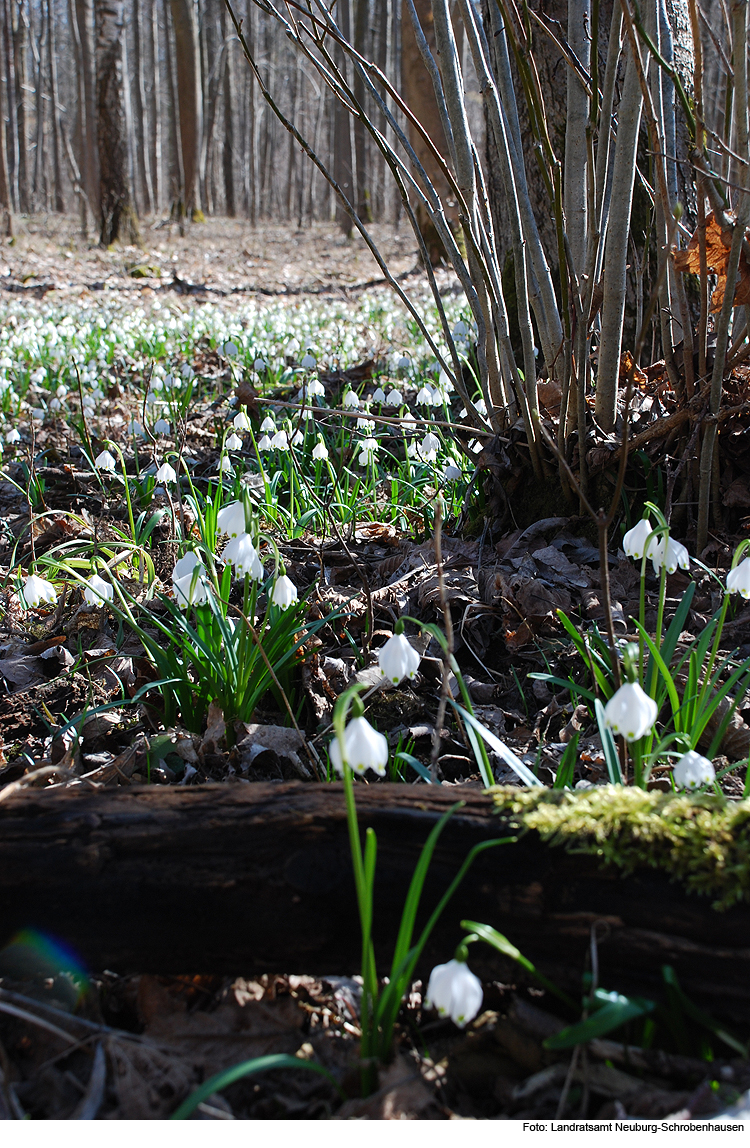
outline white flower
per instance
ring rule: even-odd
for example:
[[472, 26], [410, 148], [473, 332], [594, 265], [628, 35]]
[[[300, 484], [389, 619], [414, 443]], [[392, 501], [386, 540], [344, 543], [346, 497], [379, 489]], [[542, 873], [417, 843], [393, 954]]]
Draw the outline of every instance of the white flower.
[[141, 423], [132, 417], [127, 426], [127, 433], [135, 437], [144, 438], [144, 429]]
[[228, 456], [224, 455], [217, 463], [216, 469], [222, 474], [229, 473], [233, 473], [232, 463], [231, 460]]
[[373, 394], [371, 401], [376, 403], [383, 404], [386, 400], [386, 396], [384, 392], [381, 387], [378, 387]]
[[226, 357], [232, 359], [236, 358], [238, 353], [238, 347], [233, 341], [226, 341], [223, 346], [223, 352]]
[[181, 369], [181, 374], [184, 380], [189, 380], [195, 376], [195, 372], [191, 365], [187, 363], [184, 363]]
[[449, 464], [444, 468], [443, 476], [446, 481], [452, 481], [460, 479], [462, 476], [461, 470], [453, 464]]
[[316, 379], [306, 382], [307, 392], [310, 397], [323, 397], [325, 394], [325, 388], [322, 382]]
[[17, 443], [21, 441], [21, 437], [20, 433], [17, 428], [14, 428], [6, 434], [5, 438], [5, 442], [11, 445]]
[[156, 472], [155, 477], [158, 482], [174, 483], [177, 479], [177, 475], [174, 469], [169, 463], [165, 462]]
[[271, 447], [283, 451], [289, 451], [289, 444], [287, 434], [283, 429], [276, 432], [271, 440]]
[[[637, 560], [642, 559], [647, 538], [653, 529], [650, 522], [647, 518], [643, 518], [629, 531], [625, 535], [623, 539], [623, 549], [626, 555]], [[658, 538], [654, 537], [649, 545], [648, 557], [652, 557], [658, 543]]]
[[217, 525], [220, 531], [232, 537], [243, 534], [246, 528], [244, 507], [242, 501], [233, 501], [223, 506], [219, 511], [217, 517]]
[[233, 563], [236, 578], [243, 577], [248, 573], [252, 578], [252, 569], [258, 558], [257, 552], [249, 534], [243, 532], [236, 536], [232, 537], [225, 547], [221, 555], [221, 561]]
[[291, 441], [291, 445], [295, 447], [301, 446], [304, 442], [305, 435], [300, 428], [295, 433]]
[[386, 398], [386, 404], [395, 407], [402, 405], [403, 399], [401, 392], [393, 388], [388, 394]]
[[243, 445], [243, 441], [241, 437], [234, 433], [231, 433], [226, 440], [226, 448], [229, 450], [236, 451], [241, 449]]
[[356, 422], [357, 429], [369, 432], [375, 429], [375, 421], [364, 417], [359, 417]]
[[451, 378], [444, 369], [441, 369], [438, 381], [438, 387], [444, 392], [449, 393], [453, 391], [454, 387]]
[[413, 679], [418, 671], [421, 660], [420, 656], [403, 633], [395, 633], [386, 643], [378, 653], [378, 661], [381, 672], [390, 681], [394, 684], [398, 684], [403, 678]]
[[302, 359], [301, 364], [302, 368], [306, 370], [314, 370], [316, 366], [316, 358], [308, 351]]
[[604, 711], [606, 723], [614, 733], [624, 736], [626, 741], [631, 742], [638, 740], [651, 730], [656, 720], [658, 709], [656, 702], [647, 695], [638, 683], [626, 683], [620, 687], [606, 705]]
[[666, 547], [664, 538], [660, 538], [654, 547], [649, 549], [649, 555], [652, 561], [654, 571], [657, 575], [663, 566], [666, 566], [667, 572], [673, 575], [678, 566], [689, 571], [689, 553], [685, 547], [670, 537], [666, 541]]
[[419, 405], [432, 405], [433, 397], [433, 390], [428, 385], [424, 385], [418, 392], [416, 396], [416, 403]]
[[424, 437], [420, 445], [419, 452], [420, 457], [426, 461], [434, 461], [441, 446], [440, 439], [430, 431]]
[[170, 433], [170, 423], [166, 420], [159, 418], [154, 425], [154, 433], [158, 435], [166, 435]]
[[466, 963], [454, 959], [447, 963], [436, 966], [431, 973], [424, 1003], [426, 1007], [434, 1007], [441, 1016], [450, 1016], [456, 1025], [462, 1028], [477, 1015], [482, 1003], [483, 995], [481, 982], [469, 969]]
[[253, 366], [255, 371], [259, 373], [267, 369], [267, 362], [261, 357], [259, 357], [254, 360]]
[[176, 563], [172, 573], [173, 588], [178, 605], [182, 608], [186, 608], [190, 604], [199, 605], [204, 604], [208, 598], [208, 591], [205, 579], [205, 568], [201, 562], [199, 556], [193, 551], [188, 551], [185, 556]]
[[251, 430], [251, 423], [247, 414], [243, 409], [232, 419], [235, 430]]
[[365, 438], [360, 445], [361, 453], [359, 459], [359, 465], [366, 466], [375, 459], [379, 444], [375, 438]]
[[322, 440], [317, 443], [312, 452], [312, 457], [315, 461], [328, 459], [329, 453], [323, 441]]
[[48, 581], [33, 574], [26, 578], [23, 588], [23, 596], [27, 609], [34, 609], [42, 603], [54, 604], [57, 600], [57, 593], [54, 586]]
[[750, 556], [741, 562], [732, 570], [727, 574], [726, 584], [727, 590], [730, 594], [739, 593], [745, 599], [750, 598]]
[[[350, 721], [344, 732], [344, 751], [347, 763], [355, 773], [364, 774], [369, 767], [379, 776], [384, 776], [388, 757], [388, 742], [386, 737], [375, 730], [365, 718], [361, 716]], [[329, 746], [330, 759], [340, 776], [344, 771], [339, 740], [336, 736]]]
[[99, 604], [105, 601], [112, 601], [114, 592], [112, 584], [106, 581], [96, 574], [93, 574], [88, 580], [86, 588], [84, 592], [84, 600], [89, 604]]
[[468, 329], [464, 321], [458, 320], [454, 326], [452, 334], [453, 333], [454, 338], [466, 338], [468, 335]]
[[691, 750], [684, 754], [675, 764], [673, 770], [673, 775], [676, 786], [681, 789], [693, 789], [715, 780], [715, 769], [710, 760]]
[[285, 609], [297, 602], [298, 598], [297, 589], [292, 581], [286, 575], [282, 575], [275, 581], [271, 597], [271, 603], [283, 609]]
[[354, 390], [350, 389], [344, 394], [342, 402], [343, 407], [349, 409], [357, 409], [360, 404], [359, 396], [357, 394]]
[[95, 458], [95, 466], [99, 470], [114, 474], [116, 471], [116, 459], [108, 450], [104, 450]]
[[260, 425], [260, 431], [263, 433], [275, 433], [276, 429], [275, 420], [268, 414]]
[[446, 392], [439, 387], [434, 387], [432, 395], [432, 403], [433, 407], [438, 407], [444, 405], [448, 400]]
[[272, 449], [272, 442], [271, 438], [267, 435], [263, 435], [257, 444], [258, 450], [263, 452], [268, 451]]
[[405, 355], [403, 355], [398, 358], [397, 365], [397, 369], [408, 370], [411, 365], [411, 361], [409, 357]]

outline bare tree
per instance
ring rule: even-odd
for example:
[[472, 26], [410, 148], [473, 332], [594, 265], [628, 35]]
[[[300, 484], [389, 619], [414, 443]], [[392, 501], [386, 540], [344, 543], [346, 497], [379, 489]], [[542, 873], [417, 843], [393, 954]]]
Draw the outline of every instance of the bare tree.
[[123, 236], [130, 242], [138, 241], [138, 224], [129, 184], [128, 157], [123, 89], [122, 37], [123, 33], [123, 0], [96, 0], [96, 38], [98, 151], [100, 174], [99, 204], [101, 219], [100, 241], [105, 247]]
[[202, 133], [202, 106], [200, 61], [197, 24], [192, 0], [169, 0], [175, 39], [176, 78], [183, 181], [180, 191], [181, 214], [190, 217], [194, 210], [200, 208], [198, 179]]

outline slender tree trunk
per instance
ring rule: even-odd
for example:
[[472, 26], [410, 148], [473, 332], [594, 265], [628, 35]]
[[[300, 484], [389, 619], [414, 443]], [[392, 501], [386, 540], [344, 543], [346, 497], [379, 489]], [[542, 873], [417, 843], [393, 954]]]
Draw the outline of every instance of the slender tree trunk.
[[[354, 120], [354, 131], [357, 187], [356, 192], [356, 203], [357, 211], [361, 218], [368, 221], [372, 219], [372, 203], [368, 168], [367, 143], [367, 135], [364, 124], [358, 120]], [[367, 38], [370, 10], [370, 0], [355, 0], [354, 48], [363, 56], [369, 58]], [[354, 94], [360, 105], [364, 105], [365, 91], [364, 82], [358, 72], [354, 75]]]
[[[0, 202], [4, 215], [4, 232], [8, 237], [12, 237], [12, 204], [8, 166], [7, 134], [6, 129], [6, 117], [8, 117], [8, 91], [5, 71], [2, 67], [2, 77], [0, 83]], [[4, 12], [0, 8], [0, 15], [4, 20]]]
[[171, 204], [171, 214], [182, 220], [184, 213], [184, 202], [182, 198], [184, 185], [183, 163], [180, 136], [178, 128], [178, 100], [173, 53], [173, 39], [169, 0], [163, 0], [165, 17], [165, 54], [167, 81], [167, 92], [169, 135], [169, 177]]
[[232, 218], [236, 215], [235, 183], [234, 178], [234, 105], [235, 91], [234, 68], [234, 41], [233, 30], [229, 27], [225, 5], [222, 3], [220, 8], [221, 18], [221, 30], [226, 54], [223, 81], [223, 99], [224, 131], [222, 147], [222, 167], [226, 214]]
[[15, 94], [18, 143], [18, 186], [19, 208], [20, 212], [28, 212], [30, 208], [28, 169], [27, 106], [27, 23], [24, 8], [24, 0], [16, 0], [13, 33], [13, 48], [16, 89]]
[[[333, 111], [333, 172], [336, 180], [348, 199], [356, 205], [353, 175], [353, 159], [351, 137], [351, 117], [340, 101], [336, 100]], [[345, 39], [350, 40], [350, 0], [341, 0], [337, 7], [337, 23]], [[337, 197], [335, 209], [337, 223], [346, 236], [350, 236], [352, 229], [352, 221]], [[337, 51], [337, 62], [343, 73], [347, 74], [347, 58], [341, 51]]]
[[100, 192], [99, 201], [101, 217], [100, 243], [106, 247], [122, 236], [129, 242], [137, 242], [138, 228], [128, 177], [128, 159], [122, 72], [123, 0], [97, 0], [96, 7], [97, 118], [100, 179]]
[[135, 110], [134, 122], [136, 145], [136, 166], [141, 183], [141, 190], [145, 213], [153, 212], [153, 189], [151, 177], [150, 150], [147, 144], [148, 135], [147, 112], [147, 103], [145, 95], [143, 36], [141, 0], [133, 0], [134, 61], [135, 71], [135, 83], [133, 87]]
[[81, 73], [79, 89], [83, 94], [83, 105], [81, 109], [81, 120], [83, 127], [83, 153], [81, 166], [86, 194], [91, 212], [95, 215], [99, 210], [99, 153], [97, 119], [97, 96], [94, 0], [75, 0], [76, 25], [81, 57]]
[[159, 48], [159, 36], [158, 5], [154, 2], [151, 8], [150, 33], [151, 90], [151, 117], [153, 129], [150, 145], [152, 149], [153, 197], [153, 210], [158, 211], [161, 205], [163, 192], [163, 161], [162, 128], [162, 111]]
[[63, 192], [61, 150], [61, 128], [60, 121], [56, 31], [53, 7], [53, 0], [47, 0], [48, 37], [50, 61], [50, 92], [52, 105], [51, 114], [54, 187], [54, 208], [56, 212], [65, 213], [65, 204]]
[[200, 208], [200, 195], [198, 182], [202, 129], [202, 113], [200, 63], [198, 33], [192, 0], [169, 0], [175, 36], [176, 58], [176, 74], [179, 114], [179, 124], [184, 182], [180, 192], [184, 214], [190, 217], [194, 210]]

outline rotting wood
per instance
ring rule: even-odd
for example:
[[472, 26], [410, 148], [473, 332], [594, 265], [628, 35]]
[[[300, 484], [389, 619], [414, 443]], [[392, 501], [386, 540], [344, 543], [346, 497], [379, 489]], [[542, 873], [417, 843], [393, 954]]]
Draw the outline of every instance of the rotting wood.
[[[23, 928], [36, 928], [68, 944], [91, 970], [246, 974], [263, 971], [352, 974], [360, 961], [360, 943], [341, 785], [259, 783], [183, 788], [144, 787], [94, 793], [30, 790], [0, 804], [0, 946]], [[745, 905], [721, 914], [654, 871], [642, 870], [626, 878], [600, 867], [596, 859], [551, 848], [531, 832], [516, 844], [486, 851], [475, 862], [431, 938], [419, 971], [452, 957], [463, 918], [485, 921], [502, 931], [548, 974], [572, 991], [579, 992], [593, 922], [597, 920], [601, 980], [608, 988], [658, 995], [663, 963], [673, 965], [692, 1000], [736, 1024], [750, 1021], [750, 913]], [[424, 913], [430, 912], [473, 844], [508, 832], [507, 824], [493, 812], [491, 799], [472, 787], [385, 785], [356, 787], [361, 825], [375, 828], [379, 841], [374, 935], [381, 969], [385, 974], [406, 890], [421, 846], [435, 822], [456, 800], [464, 802], [442, 834], [425, 888]], [[516, 982], [519, 969], [478, 945], [472, 948], [472, 966], [487, 979]]]

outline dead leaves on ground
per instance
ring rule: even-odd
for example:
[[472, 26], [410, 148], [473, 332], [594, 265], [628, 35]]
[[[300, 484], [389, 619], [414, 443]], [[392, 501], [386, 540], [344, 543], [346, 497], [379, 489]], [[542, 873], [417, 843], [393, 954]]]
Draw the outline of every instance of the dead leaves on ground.
[[[711, 312], [718, 312], [723, 304], [727, 278], [727, 270], [733, 234], [733, 228], [722, 228], [712, 211], [706, 218], [705, 239], [707, 272], [717, 275], [717, 284], [711, 299]], [[700, 275], [700, 232], [697, 228], [686, 249], [675, 253], [674, 265], [677, 271]], [[734, 306], [738, 306], [750, 304], [750, 267], [743, 251], [740, 256], [738, 275], [733, 302]]]

